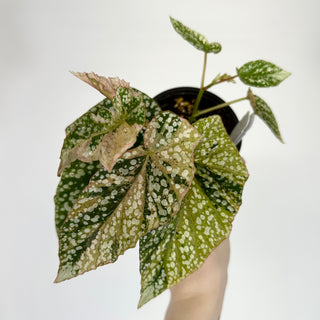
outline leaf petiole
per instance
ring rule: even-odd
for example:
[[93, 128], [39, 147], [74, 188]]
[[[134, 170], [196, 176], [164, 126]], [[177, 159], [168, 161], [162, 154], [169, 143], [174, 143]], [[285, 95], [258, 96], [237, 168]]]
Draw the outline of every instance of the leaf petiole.
[[206, 70], [207, 62], [207, 54], [205, 51], [204, 56], [204, 60], [202, 76], [200, 89], [195, 102], [193, 110], [191, 117], [192, 118], [194, 118], [195, 115], [198, 111], [198, 109], [200, 102], [205, 90], [204, 87], [205, 74]]
[[200, 111], [195, 114], [194, 117], [197, 117], [204, 114], [217, 110], [235, 103], [249, 99], [248, 98], [247, 96], [245, 97], [231, 101], [220, 104], [206, 109]]

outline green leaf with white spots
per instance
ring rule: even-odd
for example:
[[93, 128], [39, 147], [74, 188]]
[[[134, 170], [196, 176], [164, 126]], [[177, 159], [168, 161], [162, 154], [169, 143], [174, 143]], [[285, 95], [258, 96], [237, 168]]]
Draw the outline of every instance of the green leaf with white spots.
[[191, 29], [183, 24], [179, 21], [171, 17], [170, 16], [170, 20], [176, 32], [179, 34], [187, 41], [197, 49], [202, 51], [206, 53], [219, 53], [221, 50], [221, 44], [220, 44], [216, 42], [211, 42], [211, 43], [201, 34]]
[[91, 128], [86, 128], [85, 124], [92, 120], [92, 115], [97, 116], [104, 118], [106, 119], [104, 120], [110, 120], [110, 118], [111, 114], [109, 110], [113, 105], [112, 100], [108, 99], [110, 98], [106, 98], [100, 102], [96, 105], [91, 108], [85, 113], [82, 115], [69, 125], [67, 127], [65, 130], [66, 136], [67, 136], [73, 132], [74, 136], [74, 139], [79, 139], [80, 137], [84, 139], [90, 135], [90, 132]]
[[[162, 110], [156, 101], [145, 94], [142, 93], [143, 95], [146, 113], [146, 120], [149, 122], [157, 115], [162, 112]], [[137, 136], [137, 139], [135, 144], [133, 147], [133, 148], [138, 147], [138, 146], [143, 144], [143, 137], [145, 129], [144, 127], [139, 133]], [[135, 89], [133, 90], [137, 90], [138, 91], [139, 90]]]
[[272, 63], [262, 60], [257, 60], [253, 61], [247, 63], [237, 70], [238, 75], [241, 81], [246, 84], [251, 86], [258, 87], [270, 87], [278, 85], [289, 76], [292, 74], [286, 71]]
[[190, 188], [182, 203], [179, 212], [166, 224], [151, 231], [145, 236], [140, 239], [140, 262], [141, 284], [141, 295], [139, 303], [139, 307], [169, 288], [186, 278], [186, 276], [197, 270], [216, 247], [229, 236], [232, 226], [232, 222], [241, 204], [243, 186], [249, 176], [245, 165], [227, 134], [219, 116], [213, 116], [208, 118], [197, 121], [194, 125], [202, 136], [201, 140], [194, 152], [194, 161], [196, 165], [197, 171]]
[[63, 172], [59, 183], [56, 192], [54, 199], [55, 203], [55, 215], [56, 229], [58, 233], [62, 225], [66, 219], [69, 212], [75, 203], [83, 189], [87, 186], [89, 182], [92, 177], [101, 167], [101, 165], [98, 161], [90, 163], [86, 163], [76, 160], [69, 165]]
[[189, 188], [195, 172], [192, 156], [195, 147], [201, 137], [197, 130], [185, 120], [170, 112], [163, 112], [155, 117], [147, 126], [144, 135], [144, 145], [128, 151], [119, 159], [111, 172], [102, 167], [93, 177], [88, 185], [81, 193], [60, 230], [59, 236], [60, 244], [59, 254], [60, 258], [60, 265], [56, 282], [68, 279], [108, 263], [113, 262], [128, 249], [134, 247], [139, 239], [149, 231], [166, 223], [179, 210], [182, 200]]
[[248, 98], [253, 109], [256, 115], [262, 119], [263, 121], [269, 128], [276, 137], [283, 143], [285, 143], [284, 142], [281, 135], [277, 121], [271, 109], [265, 101], [261, 98], [256, 95], [255, 96], [249, 88], [248, 94]]
[[156, 101], [144, 93], [136, 89], [132, 89], [140, 94], [141, 94], [143, 100], [144, 106], [145, 104], [146, 120], [149, 122], [157, 115], [161, 112], [163, 111]]
[[134, 145], [138, 134], [149, 119], [160, 111], [160, 108], [152, 99], [141, 92], [135, 89], [119, 87], [116, 91], [115, 97], [111, 100], [107, 98], [84, 114], [66, 129], [66, 136], [60, 156], [61, 160], [58, 172], [59, 176], [69, 164], [78, 159], [84, 162], [100, 161], [105, 168], [110, 171], [118, 158], [127, 150]]
[[215, 115], [207, 118], [198, 120], [194, 125], [194, 126], [202, 136], [201, 140], [194, 151], [194, 161], [197, 167], [205, 167], [218, 176], [224, 178], [233, 183], [243, 185], [248, 177], [248, 173], [246, 167], [235, 146], [230, 139], [219, 116]]

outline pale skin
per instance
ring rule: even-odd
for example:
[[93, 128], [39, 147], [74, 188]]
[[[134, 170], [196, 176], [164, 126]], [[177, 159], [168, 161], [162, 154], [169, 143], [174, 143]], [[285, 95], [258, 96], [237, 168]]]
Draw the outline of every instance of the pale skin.
[[230, 244], [229, 239], [226, 239], [214, 250], [200, 268], [181, 282], [171, 288], [171, 297], [168, 308], [166, 313], [165, 320], [217, 320], [220, 318], [227, 279], [227, 269], [229, 261], [230, 251]]

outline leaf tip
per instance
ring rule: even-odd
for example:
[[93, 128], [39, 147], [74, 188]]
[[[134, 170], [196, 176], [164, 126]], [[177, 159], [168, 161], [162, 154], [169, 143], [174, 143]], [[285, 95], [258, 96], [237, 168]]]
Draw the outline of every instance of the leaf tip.
[[62, 278], [59, 271], [58, 272], [58, 273], [56, 277], [53, 282], [54, 283], [56, 284], [62, 282], [64, 280], [66, 280]]
[[67, 267], [68, 266], [63, 266], [59, 268], [57, 275], [54, 281], [54, 283], [59, 283], [63, 281], [67, 280], [77, 275], [73, 273], [75, 272], [74, 271], [71, 266]]
[[151, 300], [154, 296], [153, 287], [151, 286], [149, 286], [143, 290], [140, 294], [140, 297], [137, 308], [139, 309], [145, 304]]
[[283, 70], [278, 74], [280, 74], [280, 78], [282, 82], [283, 81], [288, 78], [288, 77], [292, 75], [292, 73], [285, 70]]
[[61, 176], [63, 169], [61, 161], [59, 167], [57, 171], [57, 176], [60, 177], [61, 177]]
[[278, 138], [281, 143], [284, 144], [285, 144], [285, 142], [282, 137], [281, 134]]
[[209, 45], [211, 46], [211, 50], [209, 52], [215, 53], [216, 54], [220, 52], [221, 52], [222, 48], [222, 45], [220, 43], [216, 42], [213, 42]]
[[174, 25], [175, 23], [179, 23], [179, 21], [171, 16], [169, 16], [170, 21], [173, 27], [176, 27]]

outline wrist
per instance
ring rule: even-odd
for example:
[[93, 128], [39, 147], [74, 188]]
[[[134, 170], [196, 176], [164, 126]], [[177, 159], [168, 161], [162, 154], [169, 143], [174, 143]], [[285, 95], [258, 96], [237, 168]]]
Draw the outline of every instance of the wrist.
[[181, 282], [171, 288], [171, 297], [165, 320], [187, 320], [191, 319], [204, 320], [217, 320], [221, 312], [224, 294], [227, 281], [227, 269], [229, 260], [230, 250], [229, 239], [226, 239], [214, 250], [200, 268]]

